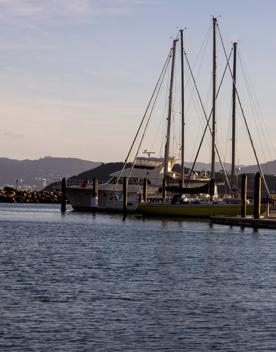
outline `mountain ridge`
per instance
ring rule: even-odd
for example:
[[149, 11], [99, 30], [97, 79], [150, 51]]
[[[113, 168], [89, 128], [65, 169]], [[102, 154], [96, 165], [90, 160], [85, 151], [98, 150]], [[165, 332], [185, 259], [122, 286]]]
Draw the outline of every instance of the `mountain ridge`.
[[[46, 156], [38, 159], [26, 159], [22, 160], [12, 159], [5, 157], [0, 157], [0, 186], [2, 187], [8, 185], [15, 186], [13, 185], [21, 186], [24, 188], [31, 187], [39, 189], [59, 180], [63, 177], [69, 178], [74, 180], [81, 178], [90, 178], [96, 176], [105, 183], [108, 178], [110, 173], [120, 170], [123, 166], [123, 162], [98, 162], [86, 160], [78, 158], [68, 157], [56, 157]], [[276, 175], [276, 160], [275, 160], [261, 164], [264, 174]], [[240, 165], [238, 173], [256, 173], [258, 169], [256, 165]], [[210, 170], [210, 164], [202, 162], [198, 162], [195, 167], [195, 171]], [[226, 163], [225, 166], [227, 172], [230, 173], [231, 165]], [[188, 169], [194, 164], [191, 162], [186, 162], [185, 164]], [[219, 163], [216, 163], [216, 169], [217, 171], [221, 170]]]
[[75, 174], [77, 174], [96, 167], [103, 163], [90, 161], [77, 158], [67, 157], [53, 157], [47, 156], [37, 159], [25, 159], [23, 160], [11, 159], [4, 157], [0, 157], [0, 186], [15, 185], [25, 188], [42, 188], [46, 185], [64, 177], [69, 177]]

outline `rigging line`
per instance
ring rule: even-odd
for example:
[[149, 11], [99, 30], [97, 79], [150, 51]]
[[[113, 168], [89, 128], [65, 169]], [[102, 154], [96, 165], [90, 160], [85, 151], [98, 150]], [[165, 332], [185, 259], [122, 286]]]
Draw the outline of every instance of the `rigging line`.
[[[212, 29], [212, 24], [210, 24], [208, 29], [206, 33], [201, 46], [197, 54], [196, 59], [193, 65], [192, 69], [195, 70], [196, 70], [197, 65], [198, 67], [195, 77], [196, 75], [196, 80], [199, 77], [201, 69], [202, 69], [203, 61], [208, 43], [210, 38], [210, 34]], [[187, 97], [186, 110], [189, 110], [192, 100], [193, 91], [191, 91], [188, 98]], [[190, 81], [190, 76], [186, 79], [186, 83], [184, 89], [186, 91], [188, 83], [189, 79]]]
[[137, 151], [133, 160], [131, 169], [129, 173], [129, 177], [131, 176], [134, 166], [134, 164], [137, 158], [139, 152], [148, 126], [152, 116], [153, 111], [155, 107], [157, 100], [159, 96], [159, 93], [161, 89], [166, 74], [166, 70], [165, 69], [161, 78], [160, 83], [151, 108], [143, 133], [141, 137], [140, 142], [138, 146]]
[[[156, 150], [160, 148], [160, 145], [156, 143], [158, 138], [159, 143], [162, 143], [160, 135], [161, 136], [163, 136], [165, 133], [165, 129], [164, 125], [165, 117], [167, 113], [167, 99], [165, 99], [165, 103], [162, 110], [160, 107], [160, 112], [157, 112], [157, 114], [161, 116], [161, 117], [155, 128], [155, 133], [153, 138], [150, 138], [151, 143], [150, 146], [150, 150]], [[165, 83], [162, 85], [167, 87], [165, 90], [167, 93], [168, 89], [168, 82], [166, 85]], [[161, 155], [161, 151], [160, 150], [159, 155]], [[168, 78], [167, 76], [166, 79]], [[162, 148], [163, 150], [163, 145]]]
[[[271, 139], [270, 133], [265, 133], [264, 130], [268, 131], [267, 125], [261, 110], [260, 104], [257, 98], [253, 87], [248, 76], [248, 73], [244, 64], [244, 62], [241, 55], [241, 50], [238, 51], [238, 55], [239, 61], [241, 66], [245, 81], [248, 95], [250, 99], [251, 107], [252, 111], [255, 113], [256, 119], [255, 117], [255, 121], [257, 128], [258, 133], [260, 136], [259, 129], [260, 127], [260, 129], [267, 148], [270, 155], [270, 158], [272, 161], [273, 157], [273, 153], [271, 149], [271, 146], [273, 150], [274, 148]], [[262, 120], [262, 124], [261, 122], [259, 126], [257, 124], [261, 118]], [[260, 138], [260, 142], [263, 148], [262, 139], [263, 138]], [[263, 152], [264, 154], [264, 149]]]
[[[190, 179], [192, 173], [200, 150], [208, 127], [210, 132], [211, 132], [211, 128], [209, 123], [212, 115], [212, 109], [209, 116], [207, 119], [207, 115], [203, 105], [201, 97], [190, 65], [186, 52], [184, 52], [188, 67], [193, 81], [195, 85], [198, 96], [205, 118], [207, 122], [202, 139], [201, 140], [200, 145], [197, 152], [196, 158], [190, 171], [189, 176], [187, 182], [187, 186]], [[222, 168], [227, 185], [231, 190], [229, 179], [221, 159], [217, 146], [215, 144], [215, 149], [219, 159], [220, 164]], [[220, 82], [219, 87], [217, 91], [215, 99], [216, 98], [217, 99], [220, 90], [227, 70], [227, 66], [229, 65], [229, 61], [231, 57], [232, 53], [232, 48], [230, 52], [228, 59], [226, 55], [227, 63], [223, 73], [222, 78]]]
[[[195, 155], [195, 153], [198, 147], [198, 142], [199, 138], [201, 135], [203, 129], [204, 131], [204, 129], [206, 125], [206, 121], [205, 123], [203, 118], [203, 122], [201, 118], [199, 120], [200, 127], [198, 128], [197, 129], [197, 137], [195, 138], [195, 142], [193, 145], [192, 154], [190, 155]], [[201, 116], [201, 109], [199, 113], [199, 109], [201, 108], [195, 105], [195, 109], [197, 113], [197, 115]], [[211, 147], [211, 141], [207, 139], [207, 144], [208, 142], [209, 147]], [[198, 100], [197, 103], [199, 106]], [[193, 99], [195, 99], [194, 97]], [[193, 170], [192, 171], [193, 173]]]
[[[269, 198], [271, 198], [271, 195], [266, 181], [264, 175], [263, 171], [258, 158], [257, 154], [249, 128], [241, 102], [241, 100], [237, 89], [236, 84], [234, 81], [232, 70], [229, 64], [229, 62], [227, 62], [227, 65], [233, 81], [235, 87], [236, 95], [238, 100], [242, 115], [248, 134], [253, 151], [258, 167], [260, 173], [263, 179], [267, 194], [268, 194]], [[222, 45], [225, 56], [227, 58], [226, 52], [224, 44], [220, 30], [218, 25], [217, 23], [218, 30]]]
[[194, 95], [193, 94], [192, 99], [194, 106], [195, 113], [198, 117], [198, 121], [200, 125], [201, 128], [203, 129], [206, 123], [206, 121], [205, 121], [203, 116], [202, 115], [202, 110], [200, 105], [198, 101]]
[[178, 73], [178, 67], [179, 66], [175, 65], [175, 69], [174, 73], [175, 77], [173, 91], [173, 96], [174, 98], [172, 102], [172, 124], [171, 122], [172, 130], [172, 136], [173, 136], [172, 140], [171, 151], [174, 151], [176, 148], [177, 143], [176, 130], [177, 130], [176, 125], [178, 111], [177, 110], [177, 103], [175, 98], [177, 95], [178, 91], [177, 78], [181, 76]]
[[151, 150], [157, 149], [156, 142], [158, 135], [162, 135], [163, 134], [159, 132], [162, 130], [163, 130], [162, 119], [156, 128], [156, 131], [154, 136], [152, 142], [150, 149]]
[[[150, 142], [152, 142], [148, 145], [150, 146], [150, 150], [159, 150], [159, 147], [162, 149], [163, 149], [163, 145], [162, 148], [158, 145], [160, 144], [157, 145], [157, 138], [160, 137], [158, 141], [162, 144], [160, 135], [161, 136], [163, 136], [164, 132], [164, 123], [165, 117], [167, 113], [168, 108], [167, 107], [167, 99], [165, 99], [165, 103], [162, 110], [160, 107], [160, 112], [157, 111], [157, 114], [161, 116], [160, 121], [156, 124], [156, 128], [154, 128], [155, 132], [153, 138], [150, 138]], [[167, 83], [163, 83], [163, 86], [166, 86], [165, 92], [169, 91], [168, 90], [169, 82], [168, 80]], [[157, 155], [161, 155], [161, 151], [159, 151]], [[167, 81], [169, 77], [166, 77], [166, 79]], [[166, 75], [168, 72], [169, 71], [166, 71]], [[147, 143], [149, 143], [148, 140]]]
[[[187, 111], [189, 110], [192, 102], [193, 102], [194, 109], [197, 116], [198, 115], [199, 117], [199, 123], [203, 130], [206, 123], [206, 122], [203, 116], [202, 117], [200, 102], [199, 104], [198, 99], [195, 99], [194, 95], [196, 90], [195, 87], [196, 86], [192, 83], [192, 79], [190, 74], [186, 80], [186, 85], [185, 89], [190, 91], [190, 95], [188, 99], [187, 98], [188, 103], [187, 104]], [[193, 148], [192, 154], [194, 154], [197, 146], [198, 146], [198, 143], [194, 143]], [[201, 134], [200, 129], [197, 129], [199, 135]], [[211, 84], [208, 89], [209, 92], [209, 90], [211, 86]], [[195, 142], [197, 139], [199, 138], [195, 138]]]
[[212, 90], [212, 77], [209, 82], [209, 83], [206, 95], [204, 102], [204, 106], [206, 106], [207, 105], [210, 100], [211, 102]]
[[152, 94], [149, 102], [147, 106], [146, 110], [144, 114], [141, 122], [130, 149], [125, 160], [125, 164], [126, 164], [130, 154], [132, 150], [137, 138], [144, 121], [151, 104], [151, 103], [156, 92], [160, 83], [162, 77], [164, 73], [167, 69], [172, 53], [172, 49], [170, 49], [168, 56], [162, 69], [161, 73], [155, 86], [154, 90]]
[[[155, 86], [149, 102], [144, 113], [143, 117], [135, 136], [130, 148], [130, 149], [125, 159], [123, 167], [120, 173], [119, 178], [117, 178], [117, 181], [115, 185], [115, 191], [119, 180], [120, 179], [125, 168], [129, 157], [132, 150], [139, 134], [147, 114], [150, 107], [153, 99], [160, 83], [162, 77], [166, 71], [168, 67], [169, 62], [172, 54], [172, 49], [170, 49], [164, 65], [161, 71], [161, 73]], [[162, 81], [163, 83], [163, 78]]]
[[199, 75], [202, 64], [202, 63], [207, 46], [209, 41], [212, 28], [212, 24], [210, 24], [208, 29], [203, 39], [203, 41], [201, 46], [198, 52], [195, 62], [193, 66], [193, 69], [195, 69], [198, 64], [199, 66], [199, 70], [198, 68], [197, 76]]
[[228, 154], [229, 152], [228, 147], [229, 149], [229, 143], [226, 142], [229, 140], [231, 140], [231, 135], [230, 137], [231, 129], [232, 113], [232, 109], [230, 105], [230, 107], [229, 116], [227, 129], [226, 138], [224, 154], [224, 159], [225, 161], [228, 160], [229, 156]]
[[262, 124], [258, 125], [258, 114], [254, 100], [248, 77], [246, 75], [245, 68], [241, 59], [241, 57], [239, 54], [240, 50], [239, 49], [238, 54], [239, 61], [241, 68], [242, 72], [244, 76], [245, 86], [249, 99], [249, 101], [252, 113], [254, 120], [255, 126], [257, 130], [257, 134], [259, 138], [260, 149], [262, 156], [263, 159], [265, 159], [264, 154], [265, 149], [263, 144], [263, 140], [265, 140], [265, 136]]
[[[164, 99], [165, 103], [163, 107], [163, 111], [161, 116], [161, 120], [162, 130], [161, 136], [165, 136], [166, 134], [166, 127], [167, 127], [165, 122], [167, 118], [168, 108], [168, 99], [167, 92], [169, 91], [170, 79], [170, 75], [168, 71], [166, 71], [167, 75], [166, 80], [166, 86], [164, 94]], [[160, 136], [160, 147], [159, 154], [161, 158], [161, 155], [165, 156], [164, 155], [165, 140], [163, 140]]]
[[[162, 127], [160, 135], [161, 136], [164, 136], [166, 132], [165, 133], [166, 129], [165, 122], [167, 118], [168, 105], [167, 92], [169, 91], [170, 79], [170, 75], [168, 71], [167, 69], [166, 73], [166, 77], [163, 78], [166, 79], [166, 83], [163, 83], [164, 88], [164, 92], [163, 92], [165, 104], [163, 106], [160, 122], [160, 126]], [[160, 138], [160, 146], [159, 154], [160, 156], [164, 154], [164, 152], [160, 150], [164, 150], [164, 140], [163, 142], [161, 137]], [[155, 138], [157, 138], [157, 135], [155, 135]]]
[[137, 151], [134, 158], [129, 174], [129, 176], [130, 178], [133, 171], [134, 165], [134, 164], [136, 160], [142, 144], [146, 131], [152, 116], [152, 113], [155, 107], [157, 100], [158, 99], [160, 90], [162, 86], [163, 81], [165, 77], [165, 73], [167, 72], [164, 72], [164, 73], [159, 86], [158, 89], [157, 93], [153, 102], [150, 113], [145, 126], [144, 129], [140, 142], [138, 146]]

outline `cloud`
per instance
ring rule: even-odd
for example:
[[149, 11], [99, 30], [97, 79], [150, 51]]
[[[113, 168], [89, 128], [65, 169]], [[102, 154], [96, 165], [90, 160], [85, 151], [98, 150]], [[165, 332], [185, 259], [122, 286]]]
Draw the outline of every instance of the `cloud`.
[[13, 139], [20, 139], [24, 137], [24, 135], [22, 134], [16, 133], [12, 131], [4, 131], [2, 134], [2, 135], [4, 138]]
[[42, 13], [43, 9], [43, 8], [39, 3], [32, 0], [0, 0], [0, 12], [2, 16], [5, 15], [19, 17], [32, 16], [36, 16], [41, 13]]
[[41, 18], [43, 17], [48, 18], [63, 17], [68, 18], [85, 17], [96, 18], [103, 16], [114, 16], [127, 15], [133, 13], [137, 7], [159, 4], [161, 0], [130, 0], [61, 0], [0, 0], [0, 12], [2, 16], [23, 17]]

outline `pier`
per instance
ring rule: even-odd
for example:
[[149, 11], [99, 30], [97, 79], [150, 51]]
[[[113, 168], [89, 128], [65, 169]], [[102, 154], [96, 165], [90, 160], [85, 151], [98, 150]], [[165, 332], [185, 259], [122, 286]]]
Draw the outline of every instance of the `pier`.
[[219, 216], [215, 216], [210, 219], [213, 224], [217, 224], [233, 226], [246, 227], [257, 228], [276, 229], [276, 217], [263, 218], [255, 219], [253, 217], [249, 217], [249, 216], [244, 218], [242, 217], [229, 217]]

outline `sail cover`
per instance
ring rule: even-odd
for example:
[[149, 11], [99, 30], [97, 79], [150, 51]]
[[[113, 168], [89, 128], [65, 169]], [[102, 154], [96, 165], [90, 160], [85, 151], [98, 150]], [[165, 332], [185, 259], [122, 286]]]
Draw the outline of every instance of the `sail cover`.
[[186, 187], [168, 186], [165, 189], [165, 190], [170, 192], [184, 194], [201, 194], [199, 193], [211, 194], [212, 186], [212, 181], [209, 182], [199, 187]]

